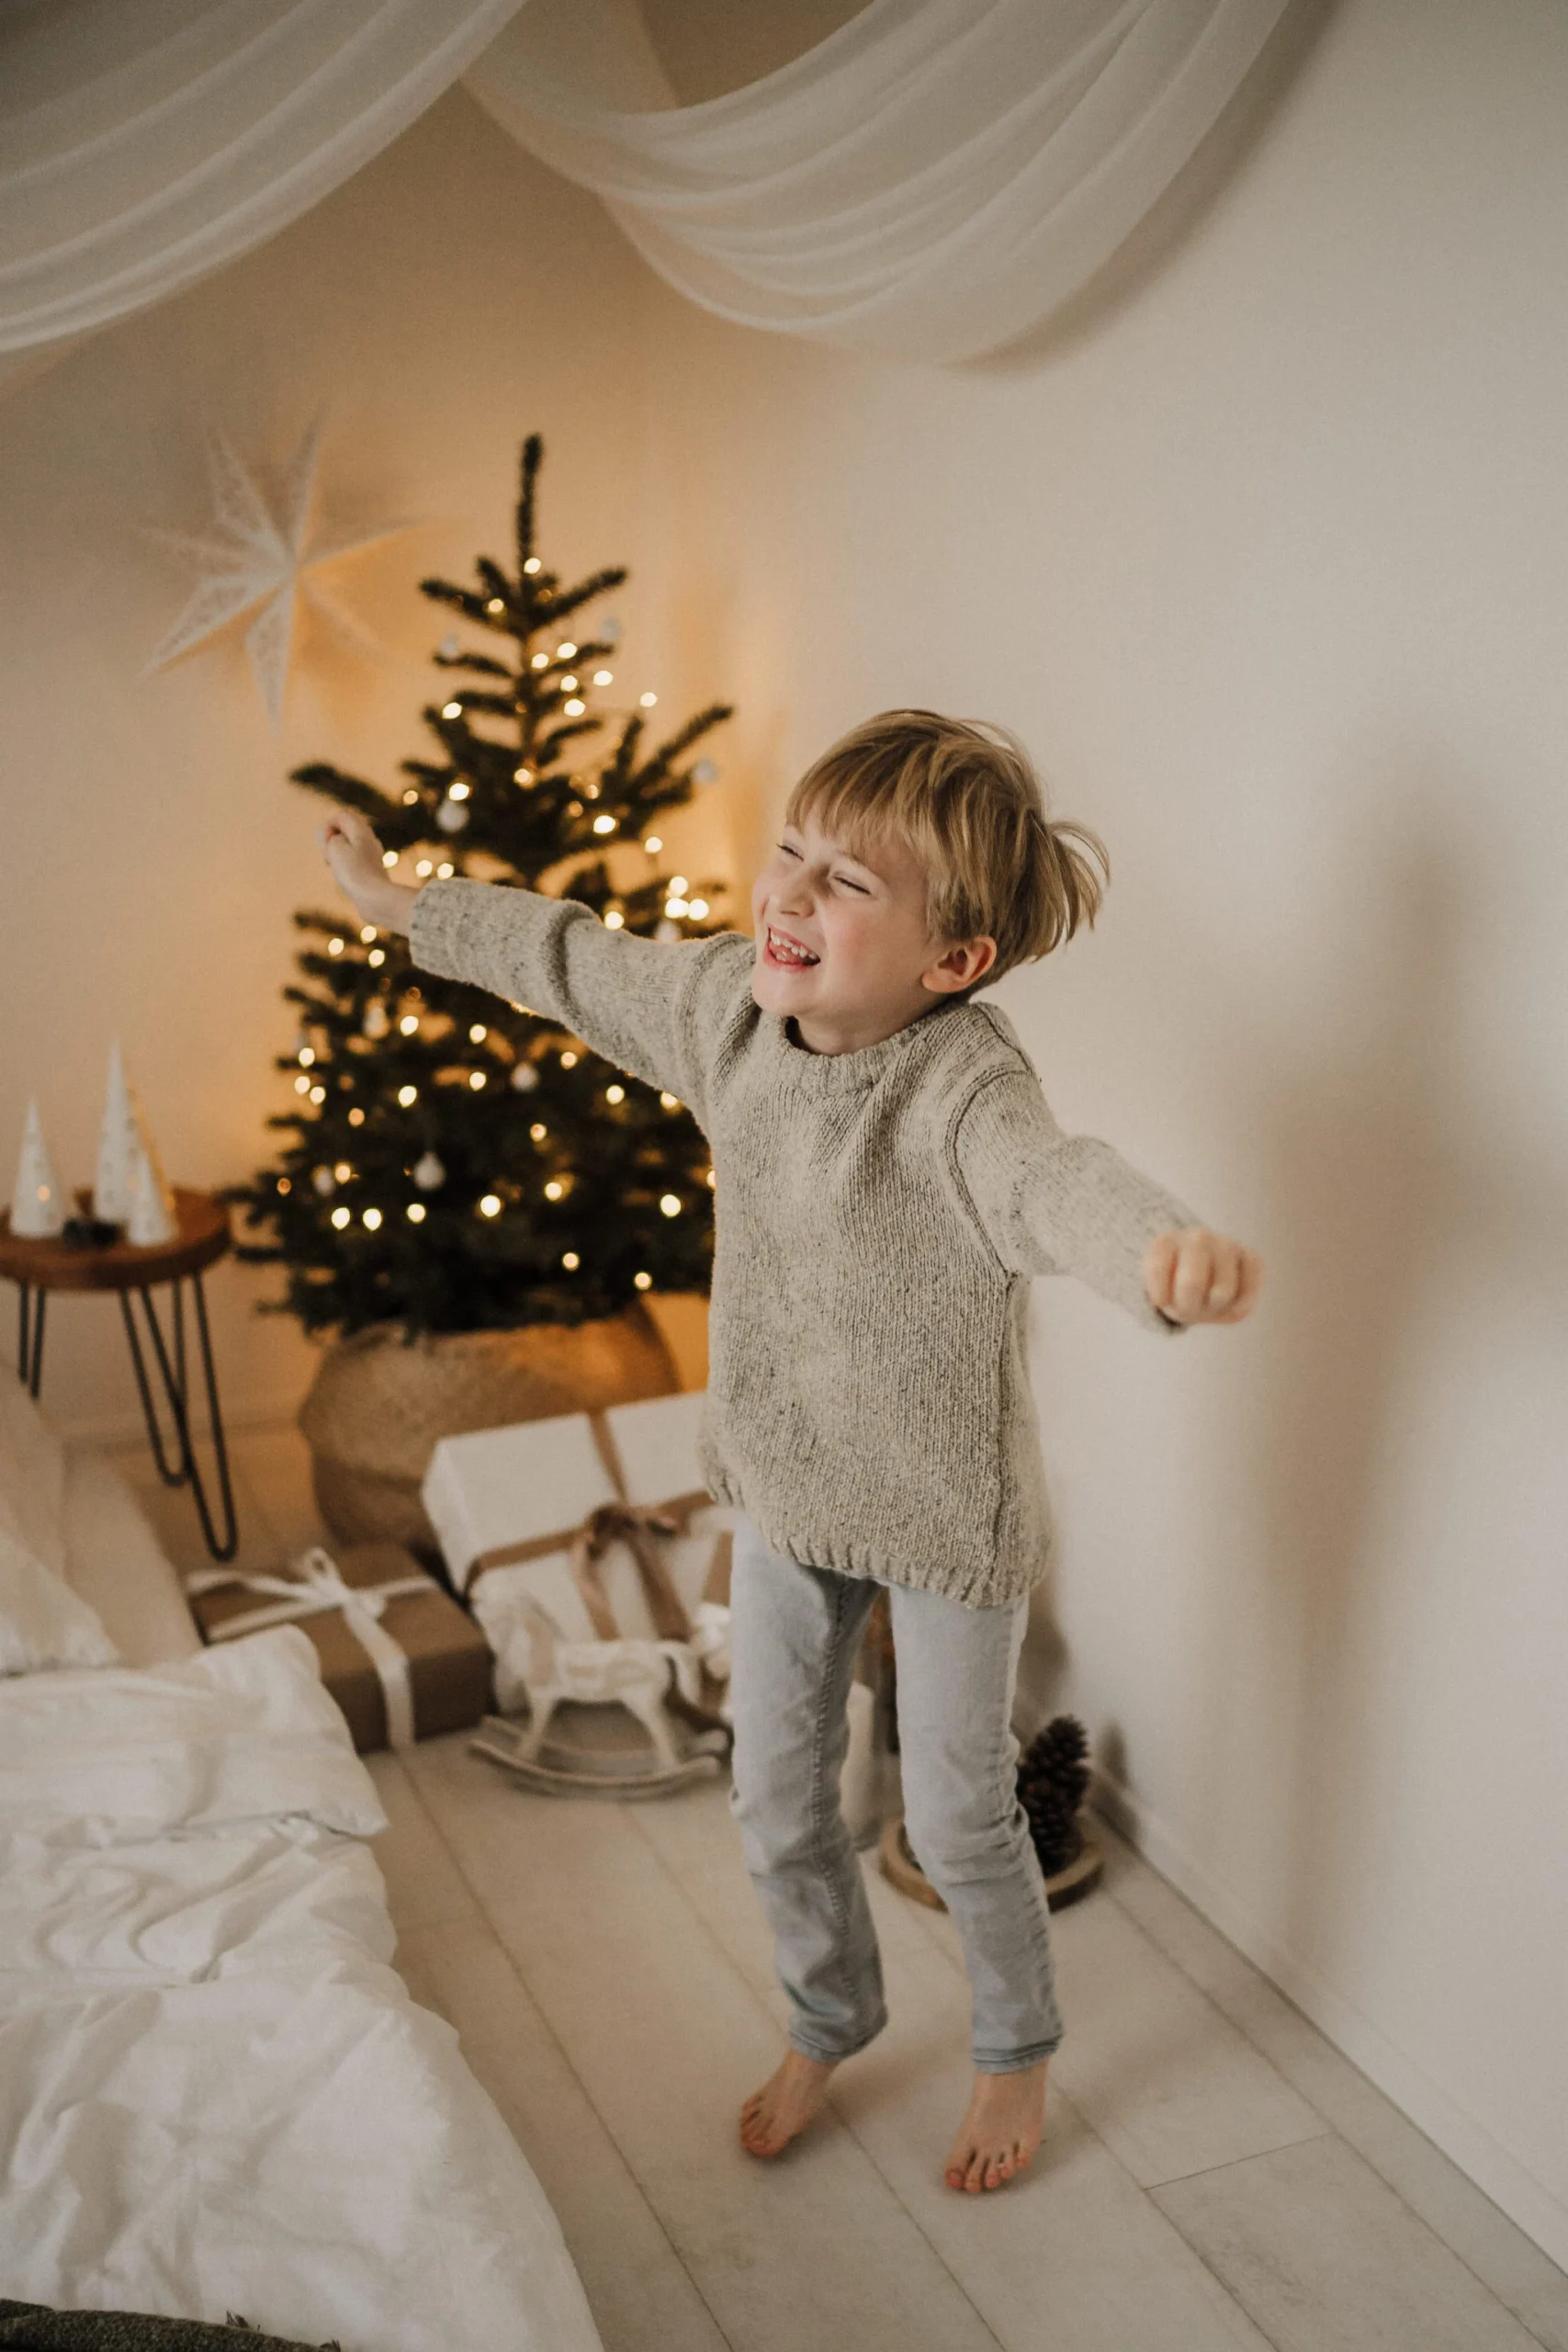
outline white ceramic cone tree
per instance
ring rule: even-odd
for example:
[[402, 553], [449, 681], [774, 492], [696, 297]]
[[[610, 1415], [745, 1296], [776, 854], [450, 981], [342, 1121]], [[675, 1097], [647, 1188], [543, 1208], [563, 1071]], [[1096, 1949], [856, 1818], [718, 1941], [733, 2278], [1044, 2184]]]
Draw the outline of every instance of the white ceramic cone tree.
[[97, 1218], [127, 1227], [127, 1238], [138, 1246], [150, 1246], [174, 1239], [177, 1228], [173, 1191], [168, 1183], [140, 1100], [127, 1077], [118, 1040], [111, 1044], [94, 1197], [94, 1213]]
[[126, 1240], [138, 1247], [163, 1245], [175, 1238], [177, 1229], [169, 1192], [152, 1147], [139, 1140], [136, 1155], [126, 1231]]
[[66, 1217], [63, 1192], [57, 1178], [34, 1099], [29, 1100], [11, 1210], [10, 1229], [16, 1237], [33, 1238], [53, 1238], [61, 1233]]
[[136, 1119], [126, 1078], [119, 1042], [116, 1039], [109, 1050], [107, 1091], [100, 1132], [94, 1196], [94, 1216], [101, 1220], [122, 1225], [129, 1217], [137, 1152]]

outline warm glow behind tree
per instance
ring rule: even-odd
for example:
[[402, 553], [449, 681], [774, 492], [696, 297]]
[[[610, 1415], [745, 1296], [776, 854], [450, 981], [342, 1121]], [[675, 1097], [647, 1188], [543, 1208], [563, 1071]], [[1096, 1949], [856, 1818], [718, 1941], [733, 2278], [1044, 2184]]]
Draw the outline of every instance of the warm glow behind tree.
[[[303, 910], [293, 920], [311, 940], [296, 959], [305, 984], [284, 990], [301, 1016], [298, 1048], [276, 1065], [292, 1075], [298, 1105], [267, 1123], [294, 1136], [277, 1165], [225, 1194], [276, 1239], [237, 1248], [241, 1258], [287, 1266], [287, 1295], [270, 1305], [318, 1332], [401, 1320], [408, 1335], [592, 1318], [615, 1312], [647, 1291], [706, 1289], [713, 1249], [710, 1166], [705, 1141], [682, 1104], [611, 1067], [555, 1024], [483, 991], [414, 970], [404, 941], [339, 914]], [[669, 937], [701, 936], [723, 884], [672, 873], [660, 864], [659, 820], [716, 773], [691, 752], [730, 710], [713, 705], [654, 747], [647, 740], [652, 694], [620, 691], [619, 628], [607, 617], [568, 625], [627, 577], [615, 567], [566, 587], [535, 552], [535, 497], [543, 444], [534, 435], [523, 447], [514, 575], [480, 556], [475, 589], [427, 579], [421, 593], [455, 609], [494, 650], [448, 637], [434, 659], [453, 681], [423, 713], [440, 756], [401, 763], [407, 785], [394, 795], [321, 763], [296, 769], [293, 779], [328, 800], [362, 810], [408, 879], [461, 875], [581, 900], [608, 925]]]

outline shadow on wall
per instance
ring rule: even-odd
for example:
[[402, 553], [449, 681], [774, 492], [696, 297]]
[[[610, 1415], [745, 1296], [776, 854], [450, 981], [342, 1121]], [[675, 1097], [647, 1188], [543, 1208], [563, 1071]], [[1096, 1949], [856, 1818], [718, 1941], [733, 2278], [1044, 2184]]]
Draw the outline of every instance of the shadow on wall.
[[[1257, 1142], [1273, 1231], [1264, 1307], [1273, 1336], [1236, 1387], [1225, 1453], [1240, 1467], [1233, 1518], [1222, 1498], [1209, 1538], [1226, 1549], [1229, 1569], [1202, 1578], [1212, 1616], [1189, 1654], [1206, 1661], [1213, 1681], [1176, 1702], [1197, 1750], [1186, 1822], [1168, 1825], [1179, 1838], [1213, 1824], [1208, 1868], [1230, 1841], [1248, 1840], [1275, 1893], [1265, 1925], [1275, 1944], [1333, 1976], [1345, 1932], [1364, 1938], [1370, 1923], [1325, 1909], [1325, 1893], [1376, 1874], [1381, 1809], [1368, 1802], [1369, 1747], [1380, 1713], [1406, 1706], [1407, 1690], [1368, 1689], [1369, 1673], [1391, 1648], [1390, 1580], [1404, 1573], [1386, 1546], [1409, 1456], [1407, 1440], [1457, 1268], [1466, 1290], [1568, 1310], [1568, 1204], [1557, 1167], [1511, 1152], [1479, 1115], [1464, 1038], [1476, 910], [1497, 888], [1464, 824], [1445, 815], [1460, 796], [1412, 762], [1370, 781], [1361, 819], [1343, 834], [1332, 869], [1355, 879], [1355, 925], [1325, 946], [1342, 966], [1337, 1005], [1294, 1054], [1277, 1034], [1246, 1032], [1247, 998], [1219, 968], [1199, 993], [1228, 1007], [1236, 1132]], [[1095, 1759], [1122, 1786], [1137, 1787], [1136, 1757], [1121, 1724], [1100, 1726]], [[1031, 1636], [1033, 1691], [1055, 1682], [1064, 1656], [1059, 1633], [1044, 1624]], [[1246, 1816], [1261, 1773], [1269, 1812], [1266, 1858]], [[1274, 1746], [1266, 1757], [1255, 1746], [1266, 1710]]]
[[957, 372], [992, 375], [1025, 372], [1089, 339], [1137, 296], [1200, 228], [1245, 167], [1292, 93], [1337, 7], [1339, 0], [1292, 0], [1226, 107], [1188, 161], [1114, 254], [1081, 289], [1045, 322], [999, 351], [957, 364]]
[[[1439, 838], [1429, 797], [1394, 783], [1368, 796], [1379, 817], [1371, 842], [1345, 845], [1346, 870], [1361, 873], [1365, 962], [1341, 1023], [1320, 1035], [1317, 1053], [1291, 1069], [1275, 1064], [1257, 1130], [1272, 1171], [1267, 1181], [1291, 1251], [1273, 1301], [1281, 1334], [1259, 1385], [1258, 1474], [1263, 1487], [1256, 1574], [1268, 1586], [1253, 1622], [1267, 1628], [1267, 1670], [1280, 1735], [1278, 1819], [1270, 1826], [1281, 1905], [1273, 1932], [1296, 1955], [1323, 1950], [1322, 1890], [1343, 1877], [1333, 1850], [1355, 1808], [1365, 1758], [1348, 1720], [1379, 1578], [1374, 1542], [1380, 1498], [1423, 1299], [1457, 1236], [1452, 1151], [1463, 1120], [1461, 1080], [1454, 1064], [1466, 875], [1459, 847]], [[1221, 1818], [1236, 1760], [1212, 1744], [1196, 1800], [1201, 1818]], [[1219, 1664], [1233, 1648], [1221, 1623], [1203, 1651]]]
[[[1289, 1249], [1272, 1300], [1280, 1340], [1258, 1370], [1256, 1460], [1262, 1487], [1257, 1576], [1268, 1584], [1259, 1621], [1270, 1630], [1270, 1683], [1281, 1726], [1280, 1813], [1270, 1827], [1281, 1900], [1272, 1930], [1289, 1951], [1331, 1959], [1322, 1890], [1347, 1878], [1345, 1840], [1376, 1831], [1365, 1807], [1365, 1662], [1388, 1638], [1381, 1592], [1390, 1569], [1379, 1543], [1425, 1345], [1438, 1326], [1450, 1268], [1554, 1263], [1567, 1289], [1561, 1182], [1506, 1159], [1479, 1120], [1463, 1068], [1468, 919], [1485, 872], [1472, 844], [1448, 827], [1430, 768], [1410, 768], [1373, 781], [1363, 838], [1344, 842], [1343, 871], [1359, 875], [1365, 970], [1347, 994], [1348, 1020], [1323, 1038], [1321, 1053], [1292, 1069], [1259, 1054], [1252, 1067], [1273, 1069], [1258, 1125], [1270, 1167], [1265, 1180]], [[1218, 1818], [1236, 1761], [1212, 1747], [1198, 1817]], [[1221, 1662], [1229, 1645], [1219, 1623], [1205, 1653]], [[1203, 1710], [1211, 1724], [1225, 1722], [1224, 1704]]]

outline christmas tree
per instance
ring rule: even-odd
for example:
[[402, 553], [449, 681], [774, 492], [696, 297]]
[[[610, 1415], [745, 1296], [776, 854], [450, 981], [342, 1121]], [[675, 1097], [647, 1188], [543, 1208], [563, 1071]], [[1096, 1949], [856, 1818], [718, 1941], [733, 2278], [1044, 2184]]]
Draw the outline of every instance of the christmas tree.
[[[417, 972], [404, 940], [332, 912], [300, 910], [293, 921], [310, 940], [296, 958], [304, 984], [285, 989], [301, 1021], [296, 1052], [278, 1058], [300, 1101], [267, 1125], [294, 1134], [278, 1164], [223, 1194], [275, 1240], [237, 1246], [241, 1259], [287, 1266], [287, 1295], [262, 1309], [297, 1314], [310, 1332], [401, 1320], [406, 1337], [608, 1317], [649, 1291], [706, 1289], [712, 1253], [711, 1169], [705, 1141], [683, 1104], [609, 1066], [556, 1023], [475, 988]], [[649, 692], [629, 708], [612, 700], [619, 626], [606, 616], [570, 635], [571, 619], [627, 578], [623, 568], [604, 569], [567, 587], [535, 551], [536, 492], [543, 443], [534, 435], [523, 447], [514, 575], [480, 556], [473, 589], [429, 578], [421, 593], [458, 612], [494, 650], [449, 636], [433, 658], [455, 681], [423, 713], [439, 755], [400, 763], [409, 783], [395, 796], [323, 763], [295, 769], [293, 781], [369, 819], [389, 865], [414, 852], [416, 877], [462, 876], [581, 900], [606, 923], [668, 939], [703, 935], [722, 885], [665, 871], [657, 821], [717, 773], [691, 751], [730, 711], [708, 707], [656, 746], [648, 740]]]

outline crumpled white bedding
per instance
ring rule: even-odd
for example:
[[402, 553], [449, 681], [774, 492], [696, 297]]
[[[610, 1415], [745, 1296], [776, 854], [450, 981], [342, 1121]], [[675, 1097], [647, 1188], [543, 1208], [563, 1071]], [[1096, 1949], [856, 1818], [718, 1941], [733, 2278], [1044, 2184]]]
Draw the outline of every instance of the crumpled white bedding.
[[390, 1964], [392, 1939], [378, 1867], [360, 1840], [386, 1826], [377, 1794], [317, 1674], [315, 1651], [297, 1627], [280, 1627], [166, 1667], [49, 1672], [0, 1682], [0, 2294], [62, 2306], [132, 2309], [220, 2321], [231, 2311], [280, 2337], [372, 2352], [598, 2352], [599, 2339], [553, 2212], [499, 2115], [461, 2059], [452, 2029], [412, 2002]]

